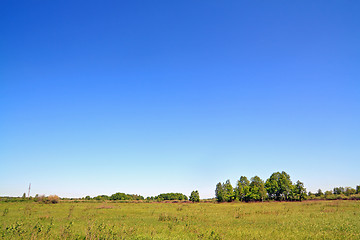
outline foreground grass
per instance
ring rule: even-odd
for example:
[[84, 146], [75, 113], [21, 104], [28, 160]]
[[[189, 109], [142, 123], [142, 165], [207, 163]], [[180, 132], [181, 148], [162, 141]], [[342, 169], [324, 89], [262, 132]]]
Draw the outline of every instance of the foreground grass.
[[63, 202], [51, 205], [31, 202], [17, 203], [0, 203], [0, 238], [7, 239], [360, 239], [360, 201], [308, 201], [306, 202], [275, 202], [253, 203], [225, 203], [221, 204], [207, 203], [123, 203], [101, 202], [97, 203], [79, 202]]

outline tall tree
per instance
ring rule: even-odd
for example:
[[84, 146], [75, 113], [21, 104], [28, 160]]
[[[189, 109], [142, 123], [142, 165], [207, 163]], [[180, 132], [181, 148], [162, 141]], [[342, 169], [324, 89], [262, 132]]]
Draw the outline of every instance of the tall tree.
[[223, 187], [223, 186], [220, 181], [216, 186], [215, 193], [216, 198], [218, 202], [224, 202], [225, 200], [225, 193]]
[[275, 172], [277, 173], [274, 173], [266, 180], [265, 185], [266, 190], [270, 199], [279, 200], [281, 192], [280, 194], [279, 180], [281, 175], [280, 172]]
[[[294, 200], [301, 201], [305, 199], [306, 199], [307, 193], [306, 195], [306, 190], [303, 183], [298, 180], [294, 186], [293, 188]], [[322, 191], [319, 188], [320, 192]]]
[[283, 171], [284, 172], [279, 172], [273, 173], [267, 181], [266, 180], [265, 187], [266, 189], [270, 199], [280, 200], [290, 200], [292, 191], [292, 183], [290, 177], [287, 173]]
[[226, 180], [225, 184], [223, 184], [223, 188], [225, 193], [225, 201], [226, 201], [230, 202], [234, 200], [235, 194], [234, 195], [234, 190], [230, 182], [230, 180]]
[[241, 201], [246, 201], [246, 195], [247, 197], [250, 191], [250, 183], [246, 176], [241, 176], [237, 183], [237, 185], [235, 189], [235, 199], [237, 199]]
[[266, 192], [264, 184], [264, 182], [260, 177], [256, 176], [252, 177], [254, 178], [251, 178], [249, 198], [252, 200], [259, 201], [263, 201], [266, 197]]
[[292, 200], [289, 197], [291, 193], [292, 187], [292, 183], [290, 177], [287, 173], [283, 171], [281, 174], [279, 181], [280, 181], [280, 185], [279, 183], [281, 195], [282, 199], [287, 200]]

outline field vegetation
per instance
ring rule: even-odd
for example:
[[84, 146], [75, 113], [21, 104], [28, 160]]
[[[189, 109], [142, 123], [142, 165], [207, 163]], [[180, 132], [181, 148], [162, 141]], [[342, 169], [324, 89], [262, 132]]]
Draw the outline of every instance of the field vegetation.
[[177, 203], [151, 202], [133, 201], [135, 202], [121, 203], [117, 201], [62, 201], [57, 204], [47, 204], [32, 201], [18, 202], [0, 202], [0, 238], [5, 239], [360, 239], [360, 201], [344, 201], [340, 200], [328, 201], [280, 202], [272, 201], [267, 202], [245, 203], [237, 202], [227, 203], [205, 202], [195, 203], [179, 201]]

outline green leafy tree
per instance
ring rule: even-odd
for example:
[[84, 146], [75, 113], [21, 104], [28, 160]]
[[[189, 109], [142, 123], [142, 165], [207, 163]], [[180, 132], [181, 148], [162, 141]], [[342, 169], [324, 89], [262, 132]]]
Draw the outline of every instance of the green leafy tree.
[[215, 193], [216, 198], [218, 202], [224, 202], [225, 200], [225, 192], [223, 188], [223, 186], [220, 181], [216, 186]]
[[269, 179], [266, 180], [265, 187], [267, 192], [270, 199], [273, 199], [281, 201], [282, 200], [291, 200], [292, 192], [293, 186], [292, 188], [292, 183], [290, 177], [287, 173], [283, 171], [284, 172], [277, 172], [272, 174]]
[[292, 187], [292, 183], [290, 179], [290, 175], [283, 171], [281, 174], [280, 181], [280, 185], [279, 183], [281, 195], [282, 199], [287, 200], [292, 200], [289, 197], [291, 193]]
[[297, 181], [293, 188], [294, 200], [301, 201], [305, 199], [306, 199], [307, 193], [306, 195], [306, 190], [303, 183], [299, 181]]
[[237, 183], [237, 185], [235, 189], [235, 199], [237, 199], [241, 201], [247, 201], [246, 196], [248, 196], [250, 191], [250, 183], [246, 176], [241, 176]]
[[344, 194], [345, 190], [344, 187], [335, 187], [333, 190], [333, 194], [337, 195]]
[[252, 179], [251, 177], [250, 189], [250, 193], [249, 191], [248, 197], [250, 200], [259, 201], [263, 201], [266, 197], [266, 192], [264, 182], [260, 177], [256, 176], [255, 175]]
[[360, 192], [360, 185], [357, 185], [356, 188], [356, 194], [359, 194]]
[[321, 189], [318, 189], [317, 193], [315, 193], [315, 196], [319, 197], [323, 197], [324, 195], [324, 194]]
[[230, 180], [227, 180], [223, 186], [225, 197], [225, 201], [229, 202], [233, 201], [235, 196], [233, 187], [232, 186], [230, 182]]
[[346, 196], [350, 196], [351, 195], [356, 194], [356, 190], [355, 189], [350, 187], [346, 187], [344, 193]]
[[277, 173], [274, 173], [266, 180], [265, 185], [266, 190], [270, 199], [279, 200], [280, 200], [280, 195], [281, 195], [279, 183], [280, 183], [279, 180], [281, 175], [280, 172], [275, 172]]
[[196, 191], [192, 191], [190, 196], [189, 199], [190, 201], [195, 202], [200, 202], [200, 198], [198, 190], [194, 190]]

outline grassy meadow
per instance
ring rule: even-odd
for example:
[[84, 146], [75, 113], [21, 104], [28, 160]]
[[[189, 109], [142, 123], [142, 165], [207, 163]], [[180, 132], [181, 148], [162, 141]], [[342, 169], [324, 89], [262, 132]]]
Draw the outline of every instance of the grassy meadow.
[[5, 239], [360, 239], [360, 201], [344, 201], [339, 200], [335, 201], [274, 202], [250, 203], [162, 203], [154, 202], [150, 203], [88, 202], [67, 202], [63, 201], [58, 204], [44, 204], [32, 202], [0, 202], [0, 238]]

